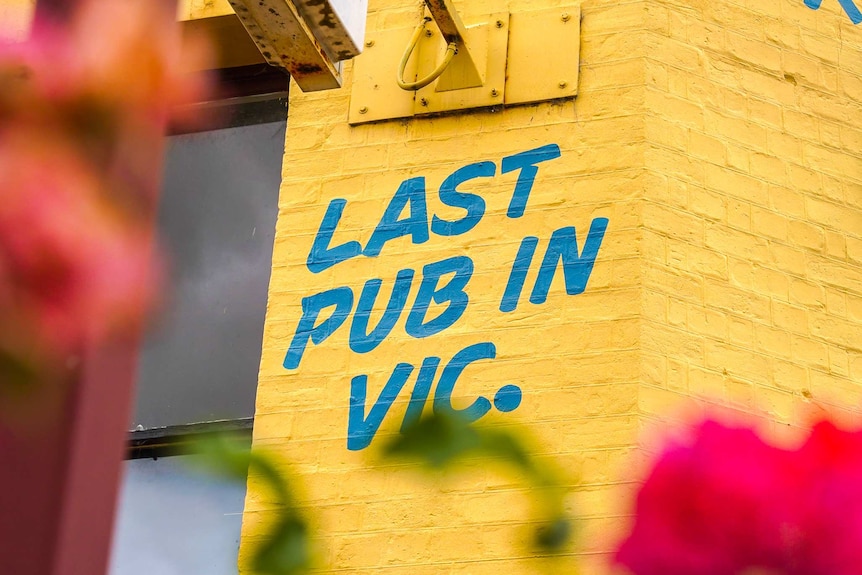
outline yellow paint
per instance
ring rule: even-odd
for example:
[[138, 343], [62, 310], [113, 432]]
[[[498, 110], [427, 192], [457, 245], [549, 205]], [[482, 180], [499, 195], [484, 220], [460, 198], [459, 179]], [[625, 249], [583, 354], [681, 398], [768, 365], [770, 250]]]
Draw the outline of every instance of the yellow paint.
[[[488, 414], [491, 424], [526, 424], [542, 444], [541, 453], [557, 460], [573, 477], [572, 509], [580, 518], [578, 547], [572, 552], [585, 574], [603, 574], [610, 549], [626, 527], [627, 504], [653, 433], [678, 420], [681, 409], [698, 412], [712, 407], [760, 421], [768, 432], [788, 438], [803, 429], [808, 412], [822, 410], [845, 424], [862, 424], [862, 104], [862, 34], [834, 4], [812, 12], [800, 1], [737, 4], [724, 0], [692, 6], [655, 0], [631, 1], [596, 0], [582, 3], [580, 78], [576, 100], [349, 126], [347, 120], [353, 69], [347, 64], [343, 89], [314, 94], [293, 90], [257, 404], [254, 444], [283, 454], [300, 473], [324, 561], [333, 569], [353, 573], [528, 573], [541, 564], [519, 544], [528, 495], [519, 484], [479, 465], [462, 479], [427, 484], [401, 469], [383, 466], [346, 447], [350, 378], [368, 373], [370, 398], [375, 398], [395, 364], [437, 355], [445, 361], [467, 344], [492, 340], [499, 356], [470, 368], [457, 386], [463, 402], [492, 394], [504, 383], [518, 383], [524, 400], [515, 412]], [[366, 279], [382, 277], [384, 302], [397, 272], [463, 253], [476, 262], [467, 312], [451, 329], [422, 340], [404, 335], [404, 313], [389, 338], [370, 354], [355, 354], [347, 348], [349, 321], [319, 346], [309, 346], [298, 371], [281, 367], [299, 318], [301, 297], [344, 284], [358, 293]], [[497, 177], [465, 187], [486, 199], [488, 213], [470, 233], [414, 245], [404, 238], [390, 242], [378, 258], [354, 258], [315, 275], [304, 267], [313, 237], [331, 198], [349, 200], [335, 242], [358, 239], [364, 246], [398, 184], [409, 177], [426, 177], [429, 213], [443, 210], [435, 191], [452, 170], [478, 160], [497, 163]], [[523, 294], [518, 310], [504, 315], [497, 308], [520, 239], [530, 234], [540, 238], [539, 255], [552, 231], [570, 224], [577, 228], [580, 247], [591, 221], [600, 216], [610, 222], [585, 293], [569, 297], [558, 276], [544, 305], [531, 305]], [[517, 174], [499, 174], [502, 157], [551, 143], [560, 145], [562, 157], [542, 164], [525, 215], [515, 220], [504, 215]], [[372, 1], [368, 37], [414, 26], [421, 9], [415, 2]], [[489, 13], [555, 7], [555, 0], [457, 2], [466, 21]], [[241, 555], [251, 550], [268, 506], [251, 477]], [[374, 442], [398, 430], [416, 372]]]
[[578, 87], [581, 9], [579, 5], [569, 5], [537, 10], [515, 12], [511, 15], [506, 69], [505, 104], [529, 103], [576, 96]]
[[[503, 101], [505, 88], [506, 56], [508, 40], [508, 13], [501, 12], [485, 16], [481, 23], [467, 28], [467, 43], [471, 48], [473, 57], [481, 69], [480, 78], [475, 77], [476, 70], [469, 59], [462, 59], [457, 55], [437, 81], [417, 91], [413, 111], [415, 115], [431, 112], [450, 111], [499, 104]], [[419, 43], [418, 78], [425, 77], [438, 66], [438, 54], [445, 48], [446, 42], [438, 32], [431, 36], [422, 38]], [[506, 24], [499, 28], [494, 23], [499, 21]]]
[[[528, 103], [573, 97], [577, 94], [580, 39], [580, 5], [564, 5], [540, 10], [532, 9], [513, 12], [481, 13], [468, 19], [466, 42], [478, 64], [475, 68], [471, 60], [463, 60], [458, 52], [437, 80], [416, 91], [400, 89], [392, 79], [398, 75], [398, 67], [416, 24], [368, 31], [365, 51], [354, 60], [354, 80], [351, 86], [349, 123], [354, 124], [444, 112], [463, 111], [473, 108]], [[404, 81], [427, 78], [444, 63], [447, 43], [432, 20], [426, 26], [402, 74]], [[431, 19], [431, 12], [426, 9], [423, 14]]]

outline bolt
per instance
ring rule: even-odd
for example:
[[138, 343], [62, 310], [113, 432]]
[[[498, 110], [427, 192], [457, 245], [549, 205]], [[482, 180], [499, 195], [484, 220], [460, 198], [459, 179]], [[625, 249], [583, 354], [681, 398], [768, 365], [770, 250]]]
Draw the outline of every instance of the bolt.
[[492, 89], [491, 91], [491, 95], [492, 97], [496, 97], [500, 94], [499, 93], [497, 89]]
[[571, 16], [567, 13], [563, 13], [561, 17], [561, 19], [563, 22], [567, 22], [570, 20]]
[[420, 101], [420, 105], [424, 107], [427, 107], [429, 103], [427, 99], [425, 98], [421, 98]]
[[433, 36], [433, 31], [429, 29], [426, 29], [425, 32], [425, 36], [428, 37], [429, 37]]
[[360, 108], [359, 111], [360, 114], [364, 114], [368, 112], [368, 107], [364, 106]]
[[369, 40], [365, 42], [365, 46], [370, 48], [371, 47], [374, 45], [374, 41], [373, 40]]
[[567, 82], [565, 81], [560, 81], [558, 84], [559, 88], [562, 89], [566, 88], [567, 86]]
[[504, 24], [502, 20], [497, 20], [496, 22], [496, 26], [497, 28], [501, 28], [505, 25]]

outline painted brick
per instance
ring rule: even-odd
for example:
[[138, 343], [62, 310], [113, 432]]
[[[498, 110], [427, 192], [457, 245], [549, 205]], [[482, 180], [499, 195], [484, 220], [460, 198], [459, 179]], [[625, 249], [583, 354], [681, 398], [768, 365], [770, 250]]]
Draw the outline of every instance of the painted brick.
[[[520, 385], [525, 396], [518, 410], [487, 416], [493, 425], [525, 425], [543, 444], [538, 453], [579, 478], [571, 504], [581, 519], [579, 544], [564, 557], [586, 573], [604, 575], [614, 543], [630, 524], [627, 502], [656, 446], [649, 438], [710, 411], [757, 419], [776, 439], [798, 439], [810, 413], [826, 413], [843, 422], [862, 423], [862, 355], [858, 335], [862, 322], [862, 68], [862, 28], [853, 27], [835, 2], [814, 12], [800, 1], [772, 3], [720, 0], [692, 9], [669, 0], [591, 1], [583, 3], [581, 74], [577, 99], [349, 127], [346, 121], [353, 67], [347, 63], [344, 89], [314, 95], [292, 90], [272, 281], [262, 357], [255, 442], [287, 457], [305, 484], [310, 513], [319, 507], [320, 545], [330, 567], [349, 573], [528, 573], [548, 566], [524, 548], [521, 520], [532, 521], [522, 485], [469, 462], [464, 480], [422, 482], [399, 466], [386, 465], [345, 449], [350, 379], [354, 374], [369, 374], [369, 396], [376, 398], [396, 361], [418, 362], [432, 353], [446, 360], [470, 342], [496, 341], [499, 357], [459, 381], [458, 401], [491, 394], [505, 381]], [[382, 298], [388, 298], [396, 271], [455, 255], [469, 255], [475, 262], [468, 313], [440, 337], [417, 340], [406, 335], [402, 316], [388, 339], [368, 355], [347, 352], [347, 324], [309, 351], [297, 373], [281, 367], [307, 294], [346, 284], [358, 292], [369, 277], [383, 278]], [[408, 237], [391, 241], [380, 258], [355, 258], [314, 275], [305, 270], [305, 260], [328, 201], [345, 197], [349, 204], [334, 240], [366, 243], [392, 194], [409, 177], [426, 177], [429, 211], [457, 216], [435, 196], [441, 182], [454, 169], [479, 160], [497, 163], [495, 179], [468, 189], [486, 199], [487, 214], [470, 233], [413, 244]], [[610, 224], [584, 294], [568, 296], [561, 276], [555, 278], [545, 305], [530, 304], [524, 292], [515, 311], [503, 315], [497, 308], [511, 261], [523, 236], [536, 234], [543, 250], [553, 229], [575, 225], [581, 248], [583, 231], [595, 217], [608, 217]], [[560, 145], [561, 158], [541, 165], [525, 216], [512, 220], [505, 215], [517, 174], [500, 174], [500, 158], [550, 142]], [[371, 0], [370, 31], [414, 26], [418, 13], [415, 2]], [[269, 502], [251, 477], [241, 556], [255, 545]], [[467, 15], [562, 6], [557, 0], [455, 2]], [[396, 434], [408, 400], [404, 396], [393, 404], [375, 443]], [[534, 268], [527, 276], [526, 293], [538, 275]]]

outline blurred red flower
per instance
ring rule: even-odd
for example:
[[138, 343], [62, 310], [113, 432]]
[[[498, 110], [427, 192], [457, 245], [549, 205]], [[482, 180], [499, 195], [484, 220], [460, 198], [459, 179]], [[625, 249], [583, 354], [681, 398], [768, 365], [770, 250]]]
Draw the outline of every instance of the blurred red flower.
[[2, 138], [0, 142], [0, 313], [4, 318], [0, 328], [0, 346], [9, 354], [34, 361], [60, 360], [59, 355], [76, 352], [85, 339], [100, 340], [138, 318], [151, 298], [155, 286], [151, 258], [151, 243], [143, 226], [133, 224], [109, 202], [104, 200], [103, 183], [73, 155], [50, 149], [43, 143], [28, 145], [13, 138]]
[[[201, 98], [207, 89], [197, 76], [185, 75], [178, 67], [180, 48], [174, 16], [164, 3], [135, 0], [88, 0], [80, 5], [69, 25], [62, 27], [38, 23], [28, 41], [0, 46], [0, 205], [0, 380], [4, 381], [3, 366], [23, 362], [36, 371], [58, 365], [88, 342], [97, 343], [130, 327], [136, 328], [155, 292], [157, 274], [153, 264], [150, 219], [154, 205], [162, 135], [171, 106]], [[205, 55], [200, 43], [184, 47]]]
[[829, 422], [821, 422], [814, 427], [808, 440], [794, 455], [798, 461], [799, 484], [795, 504], [800, 516], [800, 542], [791, 573], [819, 575], [849, 575], [862, 574], [862, 432], [842, 431]]
[[617, 552], [616, 560], [637, 575], [739, 575], [743, 573], [781, 573], [789, 575], [851, 575], [862, 573], [862, 433], [841, 431], [830, 423], [818, 423], [807, 442], [799, 450], [786, 450], [767, 444], [750, 429], [731, 428], [709, 420], [696, 429], [692, 443], [673, 445], [662, 453], [638, 495], [634, 528]]

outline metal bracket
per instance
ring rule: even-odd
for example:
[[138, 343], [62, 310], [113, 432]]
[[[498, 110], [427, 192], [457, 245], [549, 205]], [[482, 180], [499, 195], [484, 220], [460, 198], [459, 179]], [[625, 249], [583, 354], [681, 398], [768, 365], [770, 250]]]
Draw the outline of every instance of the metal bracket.
[[451, 63], [442, 74], [438, 83], [437, 91], [443, 91], [470, 88], [482, 86], [484, 82], [484, 74], [480, 71], [479, 64], [482, 60], [477, 59], [476, 49], [469, 43], [467, 30], [457, 12], [452, 4], [452, 0], [425, 0], [427, 10], [439, 29], [446, 42], [455, 44], [456, 51]]
[[[411, 28], [369, 31], [364, 52], [354, 60], [349, 119], [351, 124], [500, 105], [511, 105], [574, 97], [577, 93], [579, 58], [580, 7], [576, 5], [535, 11], [491, 14], [465, 27], [451, 7], [451, 0], [425, 0], [427, 6], [425, 16], [433, 18], [437, 26], [428, 23], [418, 38], [413, 56], [404, 60], [402, 84], [410, 84], [412, 80], [424, 80], [439, 71], [439, 78], [426, 82], [414, 82], [415, 89], [406, 90], [399, 87], [399, 64], [411, 42]], [[457, 52], [440, 72], [452, 41], [457, 44]], [[441, 9], [445, 14], [435, 14], [432, 9]]]
[[[458, 60], [458, 53], [436, 83], [417, 91], [414, 103], [414, 115], [502, 104], [505, 90], [506, 62], [509, 13], [490, 14], [482, 23], [465, 28], [463, 43], [470, 45], [472, 52], [470, 60], [464, 59]], [[434, 35], [425, 38], [418, 63], [418, 72], [420, 76], [433, 66], [446, 36]], [[497, 27], [496, 22], [500, 22], [504, 25]]]
[[341, 86], [341, 61], [356, 56], [363, 46], [367, 0], [229, 0], [237, 16], [267, 63], [285, 69], [296, 81], [303, 91], [311, 91], [333, 89]]

